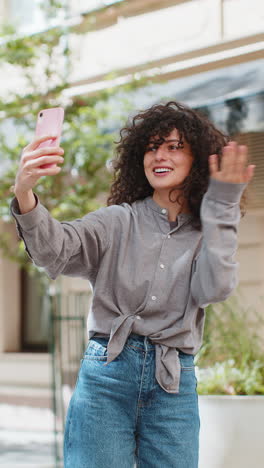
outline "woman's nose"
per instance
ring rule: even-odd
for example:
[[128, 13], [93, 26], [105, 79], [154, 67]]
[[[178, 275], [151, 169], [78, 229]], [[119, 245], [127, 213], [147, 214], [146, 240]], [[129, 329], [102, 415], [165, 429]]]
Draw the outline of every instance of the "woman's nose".
[[155, 159], [163, 159], [164, 157], [164, 150], [161, 146], [157, 148], [155, 152]]

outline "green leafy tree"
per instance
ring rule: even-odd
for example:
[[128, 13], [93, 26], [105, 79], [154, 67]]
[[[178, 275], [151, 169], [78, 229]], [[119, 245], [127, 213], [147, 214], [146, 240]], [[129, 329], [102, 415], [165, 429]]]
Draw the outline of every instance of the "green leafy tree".
[[[2, 178], [0, 188], [0, 219], [10, 223], [9, 205], [14, 195], [12, 191], [22, 148], [33, 140], [37, 113], [45, 107], [63, 106], [66, 111], [61, 144], [65, 151], [65, 160], [60, 173], [54, 177], [42, 177], [34, 189], [51, 214], [59, 220], [74, 219], [103, 206], [112, 178], [111, 172], [107, 168], [108, 161], [114, 155], [114, 142], [118, 137], [117, 131], [131, 107], [128, 96], [130, 91], [148, 82], [145, 78], [138, 79], [132, 78], [131, 82], [121, 88], [109, 88], [91, 96], [82, 96], [74, 99], [66, 98], [62, 91], [69, 87], [67, 79], [71, 64], [71, 57], [67, 39], [68, 30], [64, 28], [54, 28], [42, 33], [20, 38], [11, 25], [3, 25], [1, 34], [3, 41], [0, 53], [0, 66], [7, 63], [18, 74], [22, 84], [22, 91], [10, 93], [0, 99], [0, 149], [2, 160]], [[32, 267], [21, 241], [14, 249], [7, 235], [0, 234], [0, 248], [4, 255], [17, 262], [23, 267], [32, 272]], [[55, 16], [62, 6], [57, 2], [51, 1], [44, 7], [47, 17]], [[6, 130], [7, 121], [13, 127], [11, 143]], [[125, 92], [122, 98], [117, 96], [121, 89]], [[113, 71], [106, 79], [116, 75]]]

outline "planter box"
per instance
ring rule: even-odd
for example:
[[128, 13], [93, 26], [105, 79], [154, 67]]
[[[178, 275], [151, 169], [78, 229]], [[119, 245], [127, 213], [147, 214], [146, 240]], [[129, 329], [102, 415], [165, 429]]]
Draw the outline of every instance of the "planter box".
[[263, 453], [264, 445], [264, 396], [242, 396], [214, 395], [198, 395], [201, 427], [200, 428], [200, 447], [199, 468], [263, 468], [264, 464], [264, 457]]

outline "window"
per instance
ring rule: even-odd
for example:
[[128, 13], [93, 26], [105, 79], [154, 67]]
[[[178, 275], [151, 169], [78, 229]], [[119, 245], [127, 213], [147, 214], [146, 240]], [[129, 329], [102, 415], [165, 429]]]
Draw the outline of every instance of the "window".
[[28, 34], [33, 33], [39, 30], [45, 26], [46, 22], [44, 14], [40, 7], [41, 0], [36, 0], [33, 2], [30, 0], [9, 0], [8, 5], [7, 16], [8, 22], [12, 23], [17, 29], [18, 33], [26, 33]]

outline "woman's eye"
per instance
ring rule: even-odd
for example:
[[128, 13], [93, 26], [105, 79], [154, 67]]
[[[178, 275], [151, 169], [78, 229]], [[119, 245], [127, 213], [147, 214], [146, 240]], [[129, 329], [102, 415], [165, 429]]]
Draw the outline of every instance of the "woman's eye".
[[157, 148], [153, 146], [154, 147], [149, 147], [147, 150], [147, 152], [152, 152], [157, 149]]
[[170, 150], [174, 150], [178, 149], [178, 145], [170, 145], [169, 148]]

